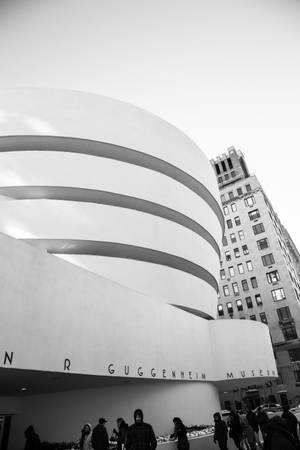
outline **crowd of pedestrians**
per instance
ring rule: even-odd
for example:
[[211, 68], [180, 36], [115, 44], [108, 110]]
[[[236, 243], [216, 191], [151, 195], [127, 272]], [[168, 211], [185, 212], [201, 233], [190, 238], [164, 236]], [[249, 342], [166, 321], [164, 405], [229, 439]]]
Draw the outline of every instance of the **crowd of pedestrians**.
[[[228, 437], [232, 439], [237, 450], [255, 450], [260, 448], [266, 450], [297, 450], [300, 448], [298, 434], [298, 421], [295, 415], [285, 405], [281, 417], [277, 415], [270, 419], [265, 411], [260, 406], [255, 414], [249, 406], [246, 410], [246, 414], [239, 414], [231, 410], [227, 422], [223, 421], [219, 412], [214, 414], [215, 429], [214, 436], [214, 442], [219, 445], [220, 450], [228, 450]], [[259, 438], [259, 431], [261, 431], [262, 443]]]
[[[222, 418], [220, 413], [216, 412], [213, 416], [215, 424], [213, 441], [218, 445], [220, 450], [228, 450], [228, 437], [232, 439], [235, 446], [238, 450], [255, 450], [260, 448], [266, 450], [299, 450], [298, 425], [298, 420], [288, 407], [284, 407], [281, 417], [277, 415], [270, 419], [265, 411], [260, 406], [256, 413], [248, 407], [244, 415], [230, 410], [229, 419], [225, 422]], [[137, 408], [134, 412], [134, 423], [129, 427], [123, 418], [117, 418], [117, 429], [113, 428], [113, 440], [117, 442], [117, 450], [155, 450], [157, 446], [157, 441], [152, 426], [144, 422], [143, 411]], [[94, 428], [88, 423], [84, 424], [78, 444], [79, 450], [109, 450], [109, 436], [105, 425], [107, 421], [105, 418], [100, 418], [98, 423]], [[187, 430], [180, 417], [173, 417], [174, 430], [171, 439], [177, 439], [177, 450], [189, 450], [189, 442], [187, 436]], [[41, 446], [39, 437], [35, 432], [33, 426], [29, 426], [25, 432], [26, 443], [25, 450], [40, 450]], [[258, 438], [260, 430], [263, 441]]]

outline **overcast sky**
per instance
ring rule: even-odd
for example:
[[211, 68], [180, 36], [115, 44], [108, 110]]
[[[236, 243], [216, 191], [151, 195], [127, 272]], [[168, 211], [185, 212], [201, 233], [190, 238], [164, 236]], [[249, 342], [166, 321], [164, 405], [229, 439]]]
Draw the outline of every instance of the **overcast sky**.
[[231, 145], [243, 151], [251, 172], [257, 175], [279, 216], [300, 250], [300, 238], [298, 189], [300, 153], [300, 0], [25, 0], [0, 0], [0, 87], [41, 86], [70, 88], [98, 93], [121, 99], [145, 108], [181, 128], [199, 145], [210, 159], [222, 153]]

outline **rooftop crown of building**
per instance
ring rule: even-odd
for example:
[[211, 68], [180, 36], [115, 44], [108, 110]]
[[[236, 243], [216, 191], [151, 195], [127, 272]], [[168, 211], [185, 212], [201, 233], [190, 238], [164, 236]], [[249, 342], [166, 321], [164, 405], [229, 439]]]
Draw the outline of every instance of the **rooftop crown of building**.
[[236, 150], [234, 146], [228, 147], [227, 153], [223, 153], [221, 156], [217, 156], [216, 159], [211, 159], [210, 161], [213, 168], [217, 177], [219, 188], [220, 189], [241, 179], [250, 177], [243, 153], [239, 150]]

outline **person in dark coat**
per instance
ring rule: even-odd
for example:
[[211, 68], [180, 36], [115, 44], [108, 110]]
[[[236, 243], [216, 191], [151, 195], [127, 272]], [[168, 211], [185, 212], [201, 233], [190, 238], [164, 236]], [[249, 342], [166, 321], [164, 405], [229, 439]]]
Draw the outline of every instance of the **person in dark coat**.
[[267, 414], [263, 409], [262, 407], [258, 407], [257, 410], [257, 422], [261, 431], [263, 439], [264, 441], [266, 436], [267, 431], [267, 427], [269, 422], [269, 418]]
[[227, 450], [228, 431], [226, 423], [221, 418], [221, 416], [219, 412], [215, 412], [213, 416], [215, 424], [214, 438], [214, 443], [218, 442], [218, 443], [220, 450]]
[[41, 444], [39, 436], [35, 433], [34, 428], [31, 424], [24, 432], [26, 441], [24, 450], [40, 450], [41, 448]]
[[284, 405], [286, 406], [283, 406], [283, 412], [281, 416], [286, 422], [287, 423], [287, 427], [289, 431], [294, 437], [296, 441], [297, 445], [299, 442], [298, 433], [297, 428], [298, 430], [298, 421], [295, 415], [291, 412], [289, 410], [288, 406]]
[[113, 431], [116, 436], [117, 440], [117, 450], [122, 450], [124, 444], [125, 444], [128, 427], [128, 425], [124, 420], [123, 418], [118, 418], [117, 421], [118, 430], [114, 429]]
[[157, 441], [151, 425], [144, 422], [143, 419], [143, 413], [141, 409], [136, 409], [134, 412], [134, 421], [135, 423], [128, 428], [125, 447], [126, 447], [126, 450], [154, 450], [157, 446]]
[[278, 416], [274, 416], [269, 422], [267, 429], [267, 433], [264, 444], [264, 450], [295, 450], [297, 449], [295, 440], [291, 433], [288, 430], [285, 420]]
[[185, 426], [182, 421], [179, 417], [175, 417], [173, 418], [174, 428], [174, 432], [172, 436], [176, 438], [177, 438], [177, 446], [178, 450], [189, 450], [189, 444], [187, 436], [187, 431]]
[[91, 440], [92, 446], [95, 450], [108, 450], [109, 448], [109, 441], [108, 434], [105, 425], [106, 421], [107, 422], [105, 418], [100, 418], [99, 421], [98, 425], [93, 429]]
[[246, 419], [249, 425], [253, 431], [253, 440], [251, 444], [250, 443], [250, 447], [255, 449], [256, 447], [256, 443], [260, 444], [259, 443], [259, 440], [258, 435], [259, 431], [259, 427], [256, 414], [252, 411], [252, 409], [248, 406], [246, 409]]
[[233, 411], [231, 411], [229, 415], [229, 419], [228, 423], [229, 429], [229, 437], [233, 439], [235, 445], [238, 450], [243, 450], [241, 446], [241, 442], [243, 437], [243, 433], [242, 426], [240, 420], [239, 415]]

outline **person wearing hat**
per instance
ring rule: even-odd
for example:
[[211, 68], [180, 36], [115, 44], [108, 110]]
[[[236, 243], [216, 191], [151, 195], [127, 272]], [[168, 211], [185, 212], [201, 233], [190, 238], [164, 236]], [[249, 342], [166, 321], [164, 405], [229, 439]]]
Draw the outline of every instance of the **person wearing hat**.
[[109, 441], [108, 434], [105, 425], [106, 421], [107, 422], [105, 418], [100, 418], [99, 421], [98, 425], [95, 426], [93, 430], [92, 435], [91, 441], [93, 449], [98, 450], [108, 450], [109, 448]]
[[126, 450], [154, 450], [157, 446], [157, 441], [152, 427], [150, 424], [144, 423], [143, 418], [143, 413], [141, 409], [136, 409], [134, 412], [134, 424], [129, 427], [127, 434], [125, 448], [126, 446]]

